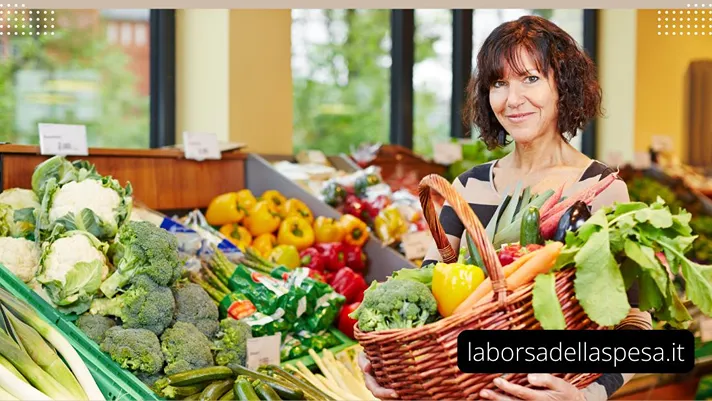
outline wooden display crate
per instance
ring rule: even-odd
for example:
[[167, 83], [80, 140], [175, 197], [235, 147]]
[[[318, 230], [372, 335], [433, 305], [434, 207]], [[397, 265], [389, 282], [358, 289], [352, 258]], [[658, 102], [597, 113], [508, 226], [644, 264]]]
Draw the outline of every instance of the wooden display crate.
[[[90, 148], [88, 156], [77, 156], [67, 157], [71, 160], [83, 159], [95, 164], [99, 174], [112, 176], [125, 185], [127, 181], [133, 186], [135, 198], [150, 208], [163, 211], [188, 210], [207, 207], [213, 197], [225, 192], [245, 189], [245, 163], [247, 154], [237, 151], [223, 152], [221, 160], [196, 161], [185, 159], [181, 150], [175, 149], [118, 149]], [[0, 145], [0, 190], [16, 187], [31, 188], [31, 176], [36, 166], [49, 157], [40, 154], [39, 146], [17, 145]]]

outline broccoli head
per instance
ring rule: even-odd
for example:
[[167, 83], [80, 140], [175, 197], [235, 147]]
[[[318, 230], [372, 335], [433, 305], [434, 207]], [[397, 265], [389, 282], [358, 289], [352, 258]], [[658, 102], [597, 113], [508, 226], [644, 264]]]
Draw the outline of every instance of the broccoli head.
[[92, 301], [90, 313], [98, 315], [119, 317], [125, 328], [140, 328], [149, 330], [157, 335], [161, 335], [165, 329], [171, 325], [175, 308], [175, 300], [169, 287], [161, 287], [144, 275], [136, 278], [135, 283], [124, 293], [113, 298], [97, 298]]
[[199, 284], [178, 282], [172, 288], [176, 306], [175, 312], [174, 321], [179, 321], [191, 323], [207, 337], [211, 340], [218, 330], [219, 311], [217, 306], [207, 292]]
[[139, 373], [153, 375], [159, 373], [164, 364], [164, 358], [158, 338], [153, 332], [143, 329], [126, 329], [117, 325], [106, 331], [104, 340], [101, 344], [101, 350], [109, 354], [111, 358], [123, 368]]
[[182, 276], [183, 265], [179, 253], [177, 238], [171, 233], [151, 223], [143, 221], [131, 221], [120, 227], [118, 239], [111, 251], [111, 255], [117, 270], [102, 283], [100, 289], [106, 297], [111, 298], [137, 276], [147, 276], [157, 284], [163, 286], [170, 286]]
[[437, 302], [426, 284], [417, 281], [400, 279], [396, 280], [392, 279], [382, 283], [373, 282], [364, 294], [364, 299], [356, 311], [352, 312], [349, 316], [358, 320], [358, 328], [363, 331], [374, 331], [420, 327], [437, 319]]
[[161, 338], [161, 348], [167, 364], [163, 372], [168, 376], [186, 371], [210, 366], [214, 366], [212, 351], [212, 344], [208, 338], [196, 328], [193, 324], [184, 322], [176, 322], [173, 327], [166, 329]]
[[83, 314], [76, 319], [76, 326], [92, 340], [98, 344], [102, 344], [107, 330], [117, 325], [116, 321], [112, 318], [99, 315]]
[[220, 330], [217, 335], [217, 339], [214, 342], [214, 350], [216, 351], [215, 362], [219, 365], [230, 367], [234, 372], [238, 366], [245, 366], [247, 355], [247, 340], [252, 338], [252, 331], [251, 326], [242, 321], [231, 318], [225, 318], [220, 323]]

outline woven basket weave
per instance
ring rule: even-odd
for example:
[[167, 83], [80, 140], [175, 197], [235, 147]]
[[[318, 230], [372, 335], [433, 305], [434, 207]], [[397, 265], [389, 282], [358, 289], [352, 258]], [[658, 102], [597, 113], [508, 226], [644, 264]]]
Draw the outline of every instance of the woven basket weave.
[[[444, 263], [456, 262], [457, 254], [450, 244], [439, 222], [431, 200], [431, 189], [439, 193], [453, 208], [477, 246], [492, 283], [494, 297], [465, 313], [456, 314], [419, 328], [364, 332], [355, 327], [355, 337], [363, 348], [372, 366], [374, 376], [381, 386], [395, 390], [401, 399], [420, 400], [443, 399], [477, 399], [481, 390], [485, 388], [498, 391], [491, 381], [502, 374], [469, 374], [459, 371], [457, 361], [457, 338], [463, 330], [540, 330], [541, 326], [535, 317], [532, 305], [532, 282], [512, 292], [507, 292], [503, 270], [496, 253], [481, 224], [468, 204], [454, 189], [448, 181], [438, 175], [429, 175], [422, 179], [419, 187], [420, 199], [424, 213]], [[556, 273], [556, 292], [564, 314], [567, 330], [601, 330], [606, 329], [589, 320], [574, 296], [574, 270], [566, 269]], [[555, 374], [579, 388], [584, 388], [601, 376], [600, 374]], [[512, 374], [506, 376], [507, 380], [528, 387], [527, 374]]]

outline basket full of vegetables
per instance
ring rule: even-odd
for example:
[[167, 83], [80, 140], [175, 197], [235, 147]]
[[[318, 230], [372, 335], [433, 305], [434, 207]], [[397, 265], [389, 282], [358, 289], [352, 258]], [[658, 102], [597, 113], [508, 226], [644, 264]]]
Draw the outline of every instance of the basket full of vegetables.
[[[685, 254], [696, 238], [689, 225], [690, 215], [683, 211], [673, 214], [661, 199], [651, 204], [640, 202], [617, 203], [591, 213], [589, 207], [596, 197], [616, 180], [618, 174], [612, 173], [593, 185], [567, 197], [562, 197], [563, 187], [534, 196], [519, 186], [502, 203], [487, 228], [483, 226], [468, 204], [444, 178], [434, 175], [426, 176], [420, 183], [420, 198], [424, 213], [442, 258], [442, 263], [417, 269], [402, 269], [382, 283], [374, 282], [365, 293], [361, 306], [349, 316], [357, 320], [353, 334], [363, 348], [379, 385], [393, 389], [401, 399], [474, 399], [485, 388], [498, 392], [492, 381], [501, 374], [470, 374], [459, 371], [457, 344], [459, 333], [469, 330], [608, 330], [619, 326], [631, 314], [628, 292], [634, 284], [640, 288], [640, 309], [650, 311], [654, 318], [665, 321], [673, 327], [684, 328], [692, 318], [683, 304], [688, 301], [700, 308], [703, 314], [712, 316], [711, 266], [703, 266], [686, 258]], [[469, 256], [464, 264], [462, 254], [453, 249], [438, 220], [430, 196], [431, 189], [441, 194], [463, 222]], [[576, 374], [554, 374], [579, 388], [584, 388], [601, 376], [600, 372]], [[528, 387], [526, 374], [508, 375], [509, 381]], [[684, 277], [685, 291], [681, 296], [675, 288], [674, 274]]]

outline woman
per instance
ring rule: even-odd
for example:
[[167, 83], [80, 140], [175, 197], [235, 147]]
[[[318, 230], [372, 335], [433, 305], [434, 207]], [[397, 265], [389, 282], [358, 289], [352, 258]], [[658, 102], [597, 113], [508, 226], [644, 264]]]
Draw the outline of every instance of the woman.
[[[503, 192], [520, 181], [537, 193], [565, 185], [564, 196], [574, 193], [612, 173], [612, 169], [584, 155], [568, 143], [591, 119], [600, 115], [601, 95], [594, 65], [571, 36], [545, 18], [526, 16], [515, 21], [507, 22], [495, 29], [485, 41], [477, 57], [477, 71], [468, 88], [468, 102], [464, 120], [477, 126], [481, 137], [491, 148], [507, 144], [507, 134], [515, 144], [513, 152], [498, 160], [475, 167], [459, 176], [452, 184], [470, 205], [484, 226], [488, 224], [503, 196]], [[606, 400], [633, 375], [605, 374], [596, 382], [582, 390], [551, 375], [530, 375], [529, 379], [534, 388], [526, 388], [500, 379], [494, 380], [501, 393], [485, 390], [479, 394], [483, 399], [498, 400], [520, 399], [529, 400]], [[454, 249], [459, 249], [465, 228], [452, 208], [445, 204], [440, 215], [440, 221]], [[600, 194], [592, 204], [593, 213], [602, 206], [629, 200], [626, 184], [621, 180], [617, 180]], [[366, 375], [367, 385], [376, 397], [383, 399], [397, 398], [396, 392], [379, 386], [371, 375], [371, 367], [363, 354], [360, 363]], [[652, 329], [650, 315], [633, 308], [628, 317], [616, 329]], [[424, 265], [442, 260], [434, 245], [427, 254]], [[631, 305], [637, 306], [635, 290], [629, 293]]]

